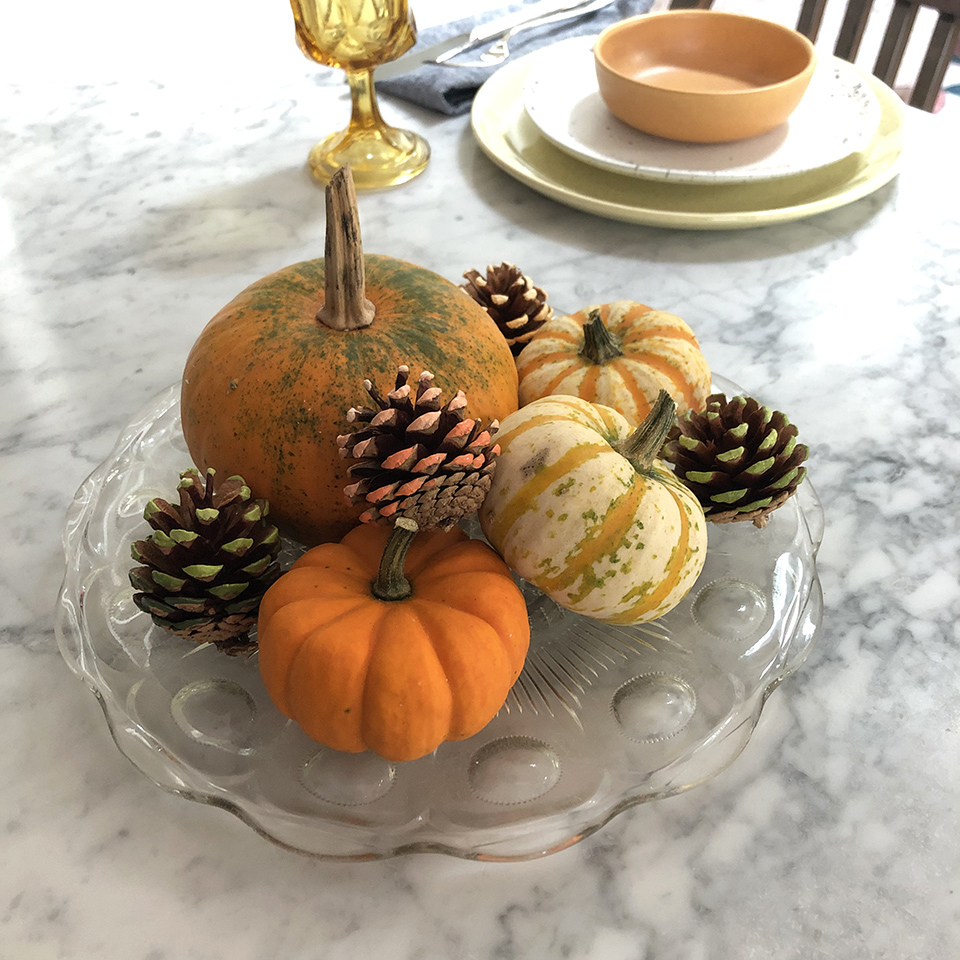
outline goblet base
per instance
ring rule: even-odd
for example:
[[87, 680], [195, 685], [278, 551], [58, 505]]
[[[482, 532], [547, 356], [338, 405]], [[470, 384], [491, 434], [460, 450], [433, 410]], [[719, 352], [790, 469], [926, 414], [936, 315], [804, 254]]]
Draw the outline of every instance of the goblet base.
[[310, 150], [308, 161], [312, 174], [319, 182], [326, 183], [341, 166], [350, 165], [356, 190], [366, 190], [395, 186], [411, 180], [424, 170], [429, 160], [430, 150], [428, 143], [415, 133], [386, 126], [357, 131], [349, 128], [327, 137]]

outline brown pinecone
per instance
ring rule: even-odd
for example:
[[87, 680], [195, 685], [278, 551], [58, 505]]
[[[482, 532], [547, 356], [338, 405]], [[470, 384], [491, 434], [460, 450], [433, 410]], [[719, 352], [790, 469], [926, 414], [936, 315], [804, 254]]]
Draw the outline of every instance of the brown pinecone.
[[421, 372], [415, 394], [408, 382], [409, 367], [400, 366], [394, 389], [383, 399], [369, 379], [363, 384], [377, 407], [349, 409], [347, 422], [364, 424], [357, 432], [337, 437], [341, 457], [358, 459], [347, 471], [355, 481], [344, 489], [351, 502], [366, 504], [367, 510], [359, 517], [363, 521], [393, 521], [401, 515], [415, 521], [421, 528], [449, 528], [478, 509], [491, 485], [499, 448], [493, 439], [499, 426], [496, 420], [487, 426], [466, 416], [467, 400], [462, 390], [444, 406], [439, 388], [433, 385], [433, 374]]
[[537, 286], [515, 266], [504, 262], [498, 267], [488, 266], [485, 277], [474, 269], [463, 274], [467, 282], [460, 287], [484, 308], [494, 320], [505, 337], [515, 357], [539, 328], [553, 316], [553, 308], [546, 304], [547, 294]]
[[803, 463], [808, 454], [807, 446], [796, 442], [797, 428], [780, 412], [760, 404], [755, 399], [738, 396], [728, 401], [724, 394], [713, 394], [707, 398], [703, 412], [689, 412], [680, 417], [668, 436], [661, 455], [674, 466], [676, 474], [695, 494], [703, 507], [707, 519], [716, 522], [751, 520], [758, 528], [765, 525], [771, 513], [793, 495], [806, 473]]
[[252, 500], [250, 490], [237, 475], [215, 483], [215, 470], [207, 469], [205, 481], [195, 468], [180, 473], [178, 506], [156, 497], [147, 504], [143, 515], [154, 531], [150, 538], [132, 543], [132, 557], [141, 564], [129, 572], [136, 605], [151, 616], [155, 624], [199, 643], [212, 642], [229, 654], [244, 653], [256, 647], [247, 634], [256, 623], [258, 607], [264, 592], [280, 573], [278, 559], [281, 543], [277, 528], [264, 520], [269, 508], [266, 500]]

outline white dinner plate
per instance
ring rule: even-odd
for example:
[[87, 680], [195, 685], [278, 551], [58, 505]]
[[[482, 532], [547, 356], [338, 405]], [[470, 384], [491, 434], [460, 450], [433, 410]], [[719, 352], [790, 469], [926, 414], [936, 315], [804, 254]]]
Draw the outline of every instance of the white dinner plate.
[[881, 118], [881, 104], [860, 71], [847, 62], [832, 57], [820, 62], [799, 106], [785, 123], [763, 135], [729, 143], [698, 144], [673, 141], [640, 132], [619, 120], [607, 109], [599, 93], [592, 50], [595, 37], [579, 37], [550, 46], [535, 60], [526, 78], [523, 95], [524, 106], [541, 133], [557, 147], [590, 164], [619, 173], [664, 181], [707, 184], [734, 183], [792, 176], [821, 168], [867, 148], [875, 135]]
[[864, 71], [859, 75], [880, 101], [880, 121], [875, 135], [866, 148], [829, 165], [801, 174], [770, 180], [717, 184], [683, 184], [624, 175], [582, 162], [549, 142], [529, 117], [522, 102], [526, 76], [549, 47], [505, 65], [484, 82], [474, 101], [471, 114], [472, 131], [485, 154], [505, 172], [538, 192], [565, 205], [611, 219], [640, 224], [674, 228], [704, 230], [741, 229], [797, 220], [837, 208], [867, 196], [891, 180], [897, 174], [902, 150], [903, 104], [891, 89]]

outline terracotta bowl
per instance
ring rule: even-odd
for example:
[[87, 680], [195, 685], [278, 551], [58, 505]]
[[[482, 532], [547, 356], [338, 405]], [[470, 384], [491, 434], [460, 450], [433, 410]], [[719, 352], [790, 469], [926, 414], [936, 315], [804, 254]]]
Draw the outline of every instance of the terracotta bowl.
[[619, 22], [606, 29], [593, 46], [600, 95], [610, 111], [619, 119], [641, 131], [673, 140], [706, 143], [733, 141], [760, 135], [784, 123], [799, 103], [808, 86], [817, 61], [814, 44], [793, 29], [760, 18], [711, 10], [686, 10], [644, 15]]

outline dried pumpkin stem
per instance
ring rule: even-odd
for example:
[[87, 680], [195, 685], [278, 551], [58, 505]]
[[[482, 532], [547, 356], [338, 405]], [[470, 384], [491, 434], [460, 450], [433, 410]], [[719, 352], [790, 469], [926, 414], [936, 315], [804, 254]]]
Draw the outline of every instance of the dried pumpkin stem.
[[589, 320], [583, 327], [584, 342], [579, 354], [593, 364], [602, 364], [623, 356], [620, 339], [607, 328], [603, 320], [599, 309], [594, 308], [589, 314]]
[[405, 599], [412, 594], [412, 588], [404, 573], [405, 562], [408, 551], [419, 528], [415, 521], [401, 517], [396, 520], [383, 552], [377, 578], [371, 585], [372, 593], [379, 599], [389, 601]]
[[325, 189], [326, 222], [324, 268], [325, 278], [325, 300], [317, 315], [317, 320], [328, 327], [343, 331], [356, 330], [370, 325], [374, 320], [375, 306], [365, 296], [365, 266], [361, 238], [356, 194], [352, 174], [348, 165], [337, 170]]
[[658, 454], [675, 420], [676, 412], [676, 403], [666, 390], [661, 390], [649, 414], [630, 436], [615, 445], [615, 449], [630, 462], [634, 469], [641, 473], [648, 471]]

